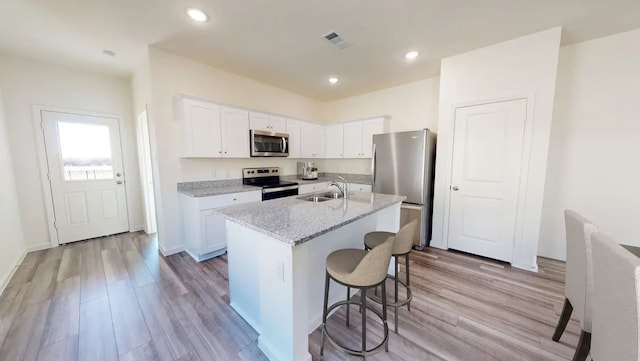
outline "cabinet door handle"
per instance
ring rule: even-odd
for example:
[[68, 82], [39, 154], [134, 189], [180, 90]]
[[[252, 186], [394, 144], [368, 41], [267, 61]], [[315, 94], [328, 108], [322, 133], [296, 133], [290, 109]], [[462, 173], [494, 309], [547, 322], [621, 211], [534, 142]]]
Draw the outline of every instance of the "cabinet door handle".
[[222, 151], [219, 151], [219, 154], [222, 154]]

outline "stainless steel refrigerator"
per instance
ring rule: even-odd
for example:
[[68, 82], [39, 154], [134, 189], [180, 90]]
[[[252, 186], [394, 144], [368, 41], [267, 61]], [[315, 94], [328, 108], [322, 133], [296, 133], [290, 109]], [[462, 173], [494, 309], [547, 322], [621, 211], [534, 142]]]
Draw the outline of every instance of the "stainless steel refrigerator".
[[417, 218], [420, 224], [419, 231], [415, 236], [414, 247], [421, 249], [428, 245], [431, 239], [432, 223], [433, 188], [435, 157], [436, 134], [428, 129], [421, 130], [373, 135], [372, 177], [373, 181], [373, 191], [377, 193], [400, 195], [408, 197], [402, 204], [401, 219], [401, 226]]

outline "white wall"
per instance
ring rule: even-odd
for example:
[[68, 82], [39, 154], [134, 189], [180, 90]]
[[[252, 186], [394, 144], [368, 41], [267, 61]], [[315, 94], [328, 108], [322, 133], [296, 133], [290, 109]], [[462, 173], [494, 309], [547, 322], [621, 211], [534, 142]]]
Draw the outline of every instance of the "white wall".
[[0, 293], [1, 293], [13, 272], [16, 265], [19, 263], [26, 251], [19, 206], [9, 145], [8, 141], [10, 137], [6, 129], [2, 99], [0, 93], [0, 170], [0, 191], [0, 222], [0, 257]]
[[156, 191], [159, 243], [163, 253], [172, 253], [181, 249], [178, 198], [176, 184], [181, 181], [212, 179], [212, 170], [228, 176], [219, 178], [239, 178], [241, 168], [258, 165], [279, 165], [285, 167], [285, 173], [294, 174], [295, 160], [260, 160], [252, 159], [230, 160], [183, 160], [179, 158], [180, 150], [179, 124], [173, 117], [173, 96], [180, 93], [216, 100], [245, 107], [264, 110], [297, 118], [312, 120], [321, 119], [322, 103], [272, 86], [239, 76], [151, 47], [149, 47], [149, 70], [151, 86], [151, 103], [149, 115], [151, 133], [154, 138], [153, 151], [157, 156], [154, 177], [157, 182]]
[[141, 229], [143, 225], [139, 186], [139, 175], [135, 143], [134, 120], [132, 113], [132, 97], [129, 79], [93, 73], [40, 62], [18, 57], [0, 55], [0, 86], [3, 90], [7, 128], [10, 135], [10, 144], [22, 219], [24, 223], [24, 235], [27, 247], [31, 249], [46, 247], [49, 243], [49, 237], [39, 167], [32, 116], [32, 105], [42, 105], [113, 114], [122, 116], [121, 135], [123, 147], [125, 173], [127, 177], [127, 196], [129, 204], [129, 223], [132, 228]]
[[561, 28], [552, 29], [444, 59], [442, 64], [440, 89], [436, 175], [434, 205], [433, 246], [446, 248], [447, 212], [451, 166], [454, 111], [455, 107], [464, 104], [501, 99], [517, 96], [529, 97], [528, 106], [529, 124], [533, 126], [529, 162], [529, 177], [520, 194], [519, 203], [524, 210], [520, 215], [516, 231], [514, 255], [512, 264], [518, 267], [533, 270], [537, 269], [536, 263], [548, 149], [549, 135], [552, 116]]
[[640, 124], [640, 29], [561, 48], [553, 124], [552, 129], [539, 251], [540, 255], [565, 260], [566, 254], [563, 209], [570, 208], [582, 214], [596, 224], [600, 229], [618, 242], [640, 246], [640, 229], [637, 225], [640, 215]]
[[356, 96], [324, 103], [323, 120], [328, 122], [345, 121], [381, 115], [391, 115], [390, 132], [406, 131], [427, 128], [437, 131], [439, 88], [439, 76]]

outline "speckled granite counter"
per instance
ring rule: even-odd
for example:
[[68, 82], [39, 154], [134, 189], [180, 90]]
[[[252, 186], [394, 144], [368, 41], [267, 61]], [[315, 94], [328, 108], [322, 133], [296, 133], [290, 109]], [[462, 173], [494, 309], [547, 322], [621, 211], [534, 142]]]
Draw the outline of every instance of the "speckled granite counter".
[[[260, 187], [242, 185], [242, 179], [231, 179], [229, 180], [203, 181], [195, 182], [185, 182], [176, 184], [178, 192], [192, 197], [204, 197], [227, 194], [261, 190]], [[281, 176], [282, 180], [297, 182], [301, 185], [308, 184], [323, 183], [333, 181], [339, 181], [337, 175], [342, 175], [349, 183], [364, 184], [371, 185], [371, 175], [353, 174], [331, 173], [320, 173], [318, 179], [314, 180], [306, 180], [298, 179], [296, 175]]]
[[350, 183], [372, 185], [372, 179], [371, 175], [360, 174], [338, 173], [319, 173], [318, 179], [314, 180], [306, 180], [300, 179], [295, 175], [291, 175], [280, 177], [284, 180], [297, 182], [300, 184], [308, 184], [321, 183], [333, 181], [340, 181], [337, 176], [342, 176]]
[[353, 192], [347, 200], [339, 199], [318, 203], [303, 200], [296, 197], [290, 197], [273, 200], [266, 202], [241, 205], [218, 209], [217, 213], [236, 223], [291, 245], [298, 245], [380, 210], [403, 201], [406, 197], [373, 193]]
[[186, 182], [177, 184], [177, 188], [178, 192], [192, 197], [204, 197], [227, 194], [261, 190], [261, 188], [253, 186], [243, 185], [241, 179], [234, 179], [232, 180], [204, 181], [198, 182]]

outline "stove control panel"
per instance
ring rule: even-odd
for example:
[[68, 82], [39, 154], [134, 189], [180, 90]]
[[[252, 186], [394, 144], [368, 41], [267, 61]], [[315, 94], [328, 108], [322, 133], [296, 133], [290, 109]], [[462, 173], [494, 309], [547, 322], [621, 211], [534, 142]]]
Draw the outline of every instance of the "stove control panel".
[[277, 167], [268, 167], [266, 168], [243, 168], [243, 178], [252, 178], [272, 176], [278, 176], [281, 170]]

